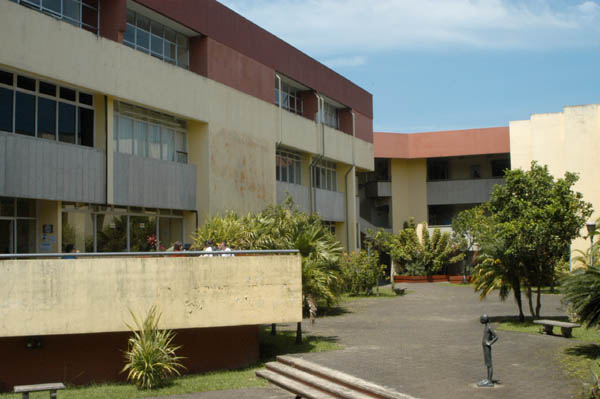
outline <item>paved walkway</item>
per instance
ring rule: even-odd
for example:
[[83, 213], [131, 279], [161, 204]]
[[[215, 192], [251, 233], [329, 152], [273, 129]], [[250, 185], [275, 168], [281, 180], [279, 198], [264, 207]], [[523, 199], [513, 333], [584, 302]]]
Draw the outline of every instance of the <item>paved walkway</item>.
[[[318, 319], [314, 326], [304, 323], [304, 332], [311, 334], [337, 337], [345, 349], [337, 351], [303, 354], [303, 358], [328, 366], [422, 399], [455, 398], [576, 398], [581, 392], [580, 384], [562, 374], [554, 354], [574, 341], [559, 337], [498, 331], [500, 340], [493, 346], [494, 378], [502, 382], [495, 388], [476, 388], [475, 383], [486, 376], [481, 346], [482, 332], [479, 316], [485, 312], [492, 318], [516, 315], [516, 309], [512, 297], [504, 303], [500, 302], [496, 294], [482, 302], [470, 287], [428, 283], [408, 285], [409, 294], [402, 297], [357, 300], [347, 304], [348, 313]], [[273, 387], [263, 389], [254, 389], [214, 392], [180, 396], [189, 399], [205, 398], [210, 399], [243, 398], [254, 399], [288, 399], [294, 396]], [[564, 315], [558, 295], [543, 295], [542, 312], [543, 317]]]

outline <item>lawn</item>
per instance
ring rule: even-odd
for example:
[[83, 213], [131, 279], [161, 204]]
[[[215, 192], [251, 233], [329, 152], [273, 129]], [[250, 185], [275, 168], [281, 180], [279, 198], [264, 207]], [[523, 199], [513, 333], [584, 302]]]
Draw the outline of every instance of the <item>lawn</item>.
[[[79, 387], [69, 387], [58, 394], [60, 399], [97, 399], [114, 398], [125, 399], [174, 395], [197, 392], [267, 386], [267, 382], [255, 376], [255, 372], [264, 366], [266, 362], [274, 359], [277, 355], [293, 353], [320, 352], [341, 349], [335, 338], [307, 335], [303, 335], [303, 342], [300, 346], [295, 344], [295, 324], [293, 330], [285, 330], [283, 326], [278, 325], [277, 336], [270, 335], [270, 327], [261, 327], [259, 332], [261, 360], [256, 364], [244, 369], [219, 371], [196, 375], [189, 375], [175, 379], [171, 385], [160, 389], [149, 391], [140, 391], [130, 384], [119, 383], [94, 385]], [[48, 392], [30, 393], [30, 399], [48, 399]], [[0, 394], [0, 399], [21, 399], [21, 394]]]
[[[593, 380], [593, 373], [600, 376], [600, 335], [597, 328], [581, 328], [572, 329], [573, 337], [566, 342], [572, 343], [556, 354], [555, 358], [567, 375], [577, 379], [583, 384], [590, 384]], [[540, 330], [542, 326], [535, 324], [529, 320], [521, 323], [513, 318], [507, 318], [503, 320], [498, 320], [498, 330], [513, 331], [534, 334], [541, 334]], [[555, 333], [560, 333], [559, 329], [555, 327]], [[567, 322], [566, 317], [560, 319]]]

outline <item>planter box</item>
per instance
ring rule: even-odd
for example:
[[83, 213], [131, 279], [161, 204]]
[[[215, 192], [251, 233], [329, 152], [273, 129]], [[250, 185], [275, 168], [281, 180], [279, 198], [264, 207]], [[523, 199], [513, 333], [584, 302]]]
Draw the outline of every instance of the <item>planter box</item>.
[[430, 281], [435, 282], [441, 282], [445, 281], [445, 282], [449, 281], [449, 276], [447, 275], [434, 275], [430, 276]]
[[394, 282], [397, 283], [421, 283], [428, 282], [428, 280], [427, 276], [413, 276], [395, 275], [394, 278]]
[[[450, 283], [457, 284], [461, 284], [463, 281], [463, 276], [461, 275], [457, 275], [459, 276], [449, 276], [449, 279]], [[471, 276], [466, 276], [466, 281], [469, 282], [470, 282]]]

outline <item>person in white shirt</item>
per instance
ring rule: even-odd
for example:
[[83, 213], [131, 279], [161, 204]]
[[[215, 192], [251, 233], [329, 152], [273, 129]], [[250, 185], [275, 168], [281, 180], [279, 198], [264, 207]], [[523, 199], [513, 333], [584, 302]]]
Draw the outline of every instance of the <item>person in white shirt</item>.
[[[228, 247], [227, 242], [225, 240], [219, 244], [219, 250], [222, 251], [230, 252], [231, 250], [232, 249]], [[221, 254], [221, 256], [234, 256], [234, 254]]]
[[[213, 250], [214, 242], [211, 240], [206, 240], [205, 242], [205, 246], [203, 250], [205, 252], [213, 252], [214, 248]], [[201, 256], [208, 256], [212, 257], [214, 255], [210, 254], [205, 254]]]

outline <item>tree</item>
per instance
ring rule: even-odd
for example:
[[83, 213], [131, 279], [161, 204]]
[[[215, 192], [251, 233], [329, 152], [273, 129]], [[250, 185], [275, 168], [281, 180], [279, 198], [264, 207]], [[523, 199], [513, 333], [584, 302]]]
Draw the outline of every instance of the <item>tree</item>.
[[[531, 314], [539, 318], [541, 306], [541, 287], [553, 283], [556, 264], [569, 255], [570, 242], [580, 235], [580, 231], [591, 212], [591, 204], [584, 201], [581, 193], [572, 191], [572, 187], [578, 179], [577, 174], [566, 172], [563, 178], [555, 179], [549, 172], [547, 166], [540, 166], [534, 160], [529, 171], [519, 169], [507, 171], [505, 177], [505, 184], [495, 186], [488, 202], [482, 205], [486, 215], [480, 219], [481, 226], [474, 229], [476, 242], [480, 245], [484, 260], [491, 259], [478, 265], [473, 276], [476, 288], [484, 296], [491, 291], [490, 281], [497, 281], [493, 284], [504, 290], [512, 289], [519, 308], [519, 318], [524, 321], [521, 299], [521, 285], [525, 288]], [[532, 301], [532, 288], [537, 288], [535, 310]], [[490, 273], [496, 275], [497, 279], [490, 280]]]
[[[477, 248], [477, 244], [475, 240], [476, 236], [481, 236], [480, 230], [486, 226], [485, 221], [485, 209], [481, 206], [476, 206], [476, 207], [460, 212], [452, 221], [453, 240], [460, 246], [462, 252], [467, 253], [471, 253]], [[467, 265], [466, 263], [463, 268], [463, 275], [466, 281], [466, 276], [469, 272]], [[472, 266], [475, 257], [472, 257], [470, 263]]]

